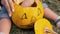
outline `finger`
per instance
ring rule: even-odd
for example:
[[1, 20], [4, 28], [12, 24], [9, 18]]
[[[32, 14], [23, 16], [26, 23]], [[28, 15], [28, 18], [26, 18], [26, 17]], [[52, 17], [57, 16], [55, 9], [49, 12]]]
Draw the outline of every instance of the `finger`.
[[4, 5], [6, 8], [8, 12], [9, 16], [11, 16], [11, 12], [12, 13], [8, 2], [9, 1], [5, 0], [4, 4], [5, 3]]
[[17, 0], [12, 0], [17, 4], [19, 4]]
[[1, 0], [1, 4], [3, 5], [5, 0]]
[[14, 7], [13, 2], [12, 0], [8, 0], [9, 5], [11, 9], [11, 11], [14, 11]]

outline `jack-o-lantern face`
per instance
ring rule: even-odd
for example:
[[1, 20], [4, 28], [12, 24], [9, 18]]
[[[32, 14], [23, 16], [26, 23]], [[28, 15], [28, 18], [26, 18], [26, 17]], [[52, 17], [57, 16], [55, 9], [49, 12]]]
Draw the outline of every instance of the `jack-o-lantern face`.
[[39, 19], [43, 18], [44, 11], [42, 6], [41, 2], [37, 0], [37, 6], [35, 7], [23, 7], [14, 3], [15, 10], [12, 15], [12, 17], [13, 23], [17, 25], [18, 27], [23, 28], [31, 28], [34, 23]]

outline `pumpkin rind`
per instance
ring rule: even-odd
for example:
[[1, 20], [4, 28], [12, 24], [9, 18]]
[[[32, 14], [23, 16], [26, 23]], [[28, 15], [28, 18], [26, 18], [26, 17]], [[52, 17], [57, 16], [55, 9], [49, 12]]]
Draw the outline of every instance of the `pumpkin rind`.
[[[38, 20], [43, 18], [44, 12], [43, 6], [42, 6], [41, 2], [37, 0], [37, 2], [36, 0], [37, 6], [35, 7], [23, 7], [14, 3], [14, 7], [15, 9], [13, 13], [12, 14], [12, 20], [14, 24], [21, 28], [26, 28], [24, 29], [29, 28], [33, 28], [31, 26]], [[27, 27], [28, 26], [30, 27]]]

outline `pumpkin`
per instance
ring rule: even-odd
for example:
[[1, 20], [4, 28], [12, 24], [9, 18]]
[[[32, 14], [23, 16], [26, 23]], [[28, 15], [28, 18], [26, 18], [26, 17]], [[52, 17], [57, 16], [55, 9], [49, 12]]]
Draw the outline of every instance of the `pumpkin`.
[[[48, 20], [44, 18], [45, 19], [41, 19], [37, 21], [36, 22], [34, 26], [35, 34], [45, 34], [44, 29], [45, 31], [46, 26], [49, 30], [53, 30], [52, 26]], [[48, 33], [46, 34], [50, 34], [52, 33]]]
[[34, 23], [38, 20], [43, 18], [44, 10], [42, 4], [39, 0], [35, 0], [37, 5], [36, 7], [23, 7], [15, 3], [14, 2], [14, 7], [15, 9], [13, 13], [12, 14], [12, 20], [15, 25], [21, 28], [25, 29], [32, 28]]

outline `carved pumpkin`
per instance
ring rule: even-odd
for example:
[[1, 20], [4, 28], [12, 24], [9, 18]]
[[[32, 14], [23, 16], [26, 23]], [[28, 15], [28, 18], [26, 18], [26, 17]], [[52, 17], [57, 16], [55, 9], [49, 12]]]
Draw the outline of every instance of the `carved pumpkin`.
[[32, 28], [34, 23], [38, 20], [43, 18], [44, 10], [42, 5], [40, 1], [39, 0], [35, 0], [37, 5], [36, 7], [23, 7], [14, 3], [14, 6], [15, 10], [12, 15], [12, 20], [14, 24], [21, 28], [27, 29], [28, 28]]

